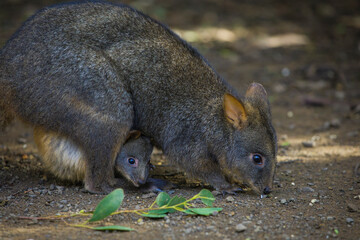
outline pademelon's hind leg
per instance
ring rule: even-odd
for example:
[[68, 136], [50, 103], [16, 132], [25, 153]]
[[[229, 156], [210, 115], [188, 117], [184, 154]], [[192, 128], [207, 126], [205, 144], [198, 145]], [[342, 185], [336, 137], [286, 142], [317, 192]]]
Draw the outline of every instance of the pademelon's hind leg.
[[[68, 47], [57, 58], [51, 59], [52, 65], [46, 65], [46, 71], [40, 70], [41, 74], [28, 70], [26, 79], [17, 79], [13, 99], [14, 110], [17, 116], [35, 127], [39, 127], [47, 131], [55, 132], [72, 140], [77, 146], [81, 148], [85, 156], [85, 187], [89, 192], [98, 193], [108, 193], [116, 183], [114, 176], [114, 164], [116, 155], [124, 143], [132, 125], [134, 116], [131, 95], [127, 92], [123, 82], [111, 62], [101, 51], [92, 49], [84, 45], [74, 44]], [[42, 56], [40, 65], [49, 64], [45, 61], [46, 56]]]

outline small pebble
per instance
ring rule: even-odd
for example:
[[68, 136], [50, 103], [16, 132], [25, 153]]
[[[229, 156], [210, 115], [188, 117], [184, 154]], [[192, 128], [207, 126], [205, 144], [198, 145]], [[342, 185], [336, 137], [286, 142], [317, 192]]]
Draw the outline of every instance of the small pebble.
[[347, 219], [346, 217], [346, 223], [351, 224], [354, 222], [353, 218], [348, 217]]
[[329, 221], [334, 220], [336, 218], [332, 216], [328, 216], [327, 219]]
[[157, 196], [154, 192], [149, 192], [151, 193], [144, 194], [140, 197], [144, 199], [151, 198]]
[[347, 135], [347, 137], [353, 138], [351, 137], [356, 137], [360, 134], [359, 133], [358, 131], [351, 131], [353, 132], [349, 132], [345, 135]]
[[238, 232], [243, 232], [248, 228], [246, 226], [242, 224], [238, 224], [237, 226], [236, 224], [235, 231]]
[[192, 230], [191, 228], [187, 228], [187, 230], [186, 228], [184, 232], [187, 234], [189, 234], [193, 231]]
[[315, 204], [313, 203], [319, 203], [319, 200], [317, 199], [312, 199], [311, 202], [311, 203]]
[[315, 184], [310, 182], [306, 184], [309, 186], [314, 186]]
[[352, 203], [348, 203], [347, 206], [348, 211], [351, 212], [355, 212], [359, 211], [359, 207], [356, 205]]
[[215, 190], [211, 192], [213, 193], [212, 194], [215, 196], [217, 196], [223, 194], [219, 191]]
[[316, 143], [315, 145], [315, 142], [311, 141], [303, 141], [302, 144], [304, 147], [311, 148], [315, 147]]
[[332, 133], [329, 137], [329, 139], [333, 140], [337, 139], [337, 135], [333, 134]]
[[287, 202], [287, 200], [285, 199], [281, 199], [280, 202], [282, 204], [286, 204]]
[[233, 202], [235, 200], [232, 196], [228, 196], [227, 198], [226, 196], [226, 201], [229, 202]]
[[284, 68], [282, 68], [281, 72], [282, 76], [287, 77], [289, 77], [291, 73], [290, 69], [286, 67]]
[[25, 144], [27, 141], [27, 139], [23, 138], [18, 138], [17, 141], [19, 144]]
[[301, 187], [301, 192], [308, 193], [316, 191], [312, 188], [310, 187], [309, 187], [303, 187], [302, 189]]
[[334, 128], [339, 128], [341, 124], [341, 123], [339, 119], [332, 119], [330, 123], [330, 126]]

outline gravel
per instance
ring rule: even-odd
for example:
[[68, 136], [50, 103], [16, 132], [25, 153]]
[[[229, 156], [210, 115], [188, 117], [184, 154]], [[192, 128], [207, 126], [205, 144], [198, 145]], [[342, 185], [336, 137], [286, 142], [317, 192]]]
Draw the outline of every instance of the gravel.
[[235, 228], [235, 231], [238, 232], [243, 232], [248, 228], [246, 226], [241, 223], [239, 224], [237, 224]]
[[302, 145], [307, 148], [312, 148], [316, 146], [316, 143], [312, 141], [306, 141], [302, 142]]
[[301, 192], [306, 193], [311, 193], [315, 191], [313, 188], [309, 187], [304, 187], [300, 189]]
[[347, 225], [348, 224], [352, 224], [354, 222], [353, 218], [347, 217], [346, 220]]

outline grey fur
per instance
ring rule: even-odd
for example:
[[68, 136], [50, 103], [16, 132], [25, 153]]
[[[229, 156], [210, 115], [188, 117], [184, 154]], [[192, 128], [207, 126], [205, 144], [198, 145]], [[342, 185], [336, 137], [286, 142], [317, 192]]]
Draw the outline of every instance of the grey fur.
[[[84, 150], [87, 158], [85, 187], [92, 191], [108, 191], [114, 183], [112, 171], [116, 154], [125, 141], [126, 136], [131, 127], [152, 138], [155, 144], [160, 147], [171, 162], [179, 166], [192, 176], [200, 179], [219, 189], [233, 189], [232, 182], [244, 181], [258, 190], [270, 185], [275, 171], [276, 153], [276, 135], [271, 123], [270, 109], [262, 95], [253, 94], [246, 98], [242, 98], [221, 78], [198, 52], [166, 27], [147, 16], [125, 5], [116, 5], [104, 2], [83, 2], [53, 6], [40, 11], [27, 21], [7, 43], [0, 53], [0, 95], [5, 96], [0, 103], [7, 116], [15, 115], [34, 126], [40, 126], [46, 130], [58, 132], [71, 139]], [[234, 127], [226, 118], [224, 112], [224, 97], [225, 93], [232, 93], [244, 105], [248, 115], [247, 126], [241, 129]], [[250, 154], [260, 152], [266, 159], [265, 167], [258, 169], [249, 158]]]
[[[84, 182], [86, 163], [85, 155], [82, 149], [75, 144], [71, 139], [64, 137], [53, 132], [45, 132], [39, 128], [35, 128], [34, 133], [35, 142], [38, 147], [41, 156], [47, 170], [62, 180], [68, 180], [74, 182]], [[144, 184], [148, 178], [149, 172], [151, 167], [150, 158], [153, 148], [149, 138], [140, 135], [140, 134], [130, 134], [130, 135], [118, 154], [115, 161], [115, 171], [130, 182], [133, 186], [138, 187]], [[130, 157], [136, 160], [136, 164], [131, 164], [127, 161]]]

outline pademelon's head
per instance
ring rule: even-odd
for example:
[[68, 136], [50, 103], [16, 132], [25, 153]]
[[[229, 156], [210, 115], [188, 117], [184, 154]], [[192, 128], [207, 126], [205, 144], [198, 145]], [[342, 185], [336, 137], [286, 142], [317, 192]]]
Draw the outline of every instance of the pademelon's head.
[[224, 114], [229, 126], [230, 147], [229, 145], [226, 152], [225, 162], [221, 164], [225, 175], [233, 181], [245, 184], [249, 186], [256, 192], [262, 194], [268, 194], [272, 186], [276, 165], [277, 140], [275, 130], [272, 125], [270, 108], [266, 91], [261, 84], [256, 83], [252, 83], [247, 90], [244, 100], [242, 101], [229, 94], [225, 94], [223, 107], [224, 109]]

